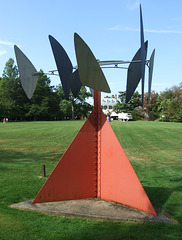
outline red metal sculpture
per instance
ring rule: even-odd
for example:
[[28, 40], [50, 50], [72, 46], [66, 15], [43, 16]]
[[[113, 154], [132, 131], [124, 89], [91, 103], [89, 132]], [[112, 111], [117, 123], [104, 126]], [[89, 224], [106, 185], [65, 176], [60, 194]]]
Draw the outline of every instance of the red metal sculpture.
[[125, 153], [104, 114], [102, 111], [100, 102], [101, 98], [100, 92], [95, 90], [94, 93], [94, 109], [60, 160], [50, 176], [45, 183], [34, 200], [33, 203], [80, 199], [91, 198], [95, 197], [124, 204], [151, 214], [157, 215], [137, 176], [130, 163]]
[[[124, 61], [98, 61], [88, 46], [79, 35], [75, 33], [74, 38], [77, 61], [78, 65], [77, 69], [73, 73], [73, 66], [67, 54], [61, 45], [51, 35], [49, 37], [59, 74], [61, 79], [65, 96], [69, 99], [70, 88], [76, 98], [82, 84], [94, 89], [94, 109], [76, 136], [39, 192], [33, 201], [35, 203], [69, 200], [91, 198], [95, 197], [124, 204], [151, 214], [157, 215], [141, 184], [124, 151], [114, 133], [101, 108], [101, 95], [100, 91], [106, 92], [110, 92], [110, 88], [99, 65], [108, 65], [113, 64], [118, 67], [118, 63], [123, 65]], [[141, 32], [141, 47], [136, 54], [131, 62], [128, 70], [128, 78], [127, 83], [126, 100], [129, 101], [137, 86], [142, 77], [142, 103], [144, 94], [144, 69], [146, 62], [147, 43], [144, 44], [143, 24], [142, 19], [141, 7], [140, 6]], [[31, 98], [35, 89], [38, 77], [36, 69], [25, 55], [15, 45], [15, 51], [21, 78], [22, 85], [29, 99]], [[150, 70], [149, 81], [149, 96], [151, 91], [152, 73], [153, 69], [154, 53], [153, 53], [150, 60], [149, 66]]]

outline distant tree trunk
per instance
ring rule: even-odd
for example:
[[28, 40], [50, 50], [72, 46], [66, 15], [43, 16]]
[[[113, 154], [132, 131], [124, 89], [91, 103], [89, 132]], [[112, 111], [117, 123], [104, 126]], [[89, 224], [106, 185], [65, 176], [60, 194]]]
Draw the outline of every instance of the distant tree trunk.
[[74, 107], [72, 103], [72, 120], [74, 120]]

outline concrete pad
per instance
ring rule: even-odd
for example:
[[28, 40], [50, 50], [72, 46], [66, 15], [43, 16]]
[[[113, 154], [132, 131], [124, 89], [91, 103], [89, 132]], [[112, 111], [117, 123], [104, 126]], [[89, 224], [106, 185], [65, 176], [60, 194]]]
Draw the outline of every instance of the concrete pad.
[[90, 218], [101, 219], [117, 220], [118, 221], [122, 220], [127, 221], [146, 221], [155, 222], [174, 223], [173, 221], [160, 212], [157, 211], [158, 216], [155, 216], [123, 205], [119, 203], [111, 202], [107, 201], [97, 198], [93, 198], [91, 199], [71, 200], [56, 202], [40, 203], [32, 204], [32, 200], [27, 201], [19, 203], [13, 204], [10, 207], [14, 208], [30, 210], [41, 212], [48, 214], [64, 216], [74, 216]]

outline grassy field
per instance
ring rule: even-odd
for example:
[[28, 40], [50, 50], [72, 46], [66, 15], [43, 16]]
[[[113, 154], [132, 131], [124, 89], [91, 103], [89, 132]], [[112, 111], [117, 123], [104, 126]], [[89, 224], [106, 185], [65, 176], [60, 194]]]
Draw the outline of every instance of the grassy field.
[[48, 215], [40, 213], [9, 208], [8, 205], [34, 198], [47, 178], [40, 178], [42, 164], [46, 165], [47, 176], [50, 174], [61, 157], [84, 122], [82, 121], [62, 121], [58, 122], [29, 122], [0, 124], [0, 240], [42, 240], [61, 239], [65, 240], [72, 239], [95, 239], [104, 240], [111, 239], [115, 240], [120, 239], [135, 239], [139, 240], [144, 239], [151, 240], [182, 239], [182, 124], [176, 123], [145, 122], [143, 121], [118, 123], [113, 121], [111, 125], [135, 170], [154, 207], [158, 209], [175, 220], [176, 224], [172, 224], [141, 222], [132, 222], [98, 221], [89, 219], [61, 217]]

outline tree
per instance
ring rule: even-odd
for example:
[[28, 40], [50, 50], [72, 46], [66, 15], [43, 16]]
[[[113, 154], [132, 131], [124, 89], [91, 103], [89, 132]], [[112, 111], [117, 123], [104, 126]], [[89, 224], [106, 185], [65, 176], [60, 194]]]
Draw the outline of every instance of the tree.
[[117, 103], [114, 107], [113, 109], [116, 113], [125, 112], [130, 112], [132, 111], [137, 107], [141, 105], [141, 96], [137, 90], [133, 95], [131, 99], [128, 103], [125, 102], [126, 98], [126, 91], [120, 91], [118, 97], [119, 99]]
[[72, 104], [72, 119], [76, 118], [79, 119], [81, 117], [86, 117], [89, 111], [93, 109], [92, 108], [91, 105], [86, 102], [86, 99], [92, 96], [92, 94], [91, 93], [87, 91], [86, 87], [82, 85], [82, 86], [78, 95], [77, 98], [74, 98], [73, 94], [70, 94], [70, 100]]
[[42, 70], [38, 73], [38, 79], [35, 91], [32, 98], [27, 105], [27, 112], [25, 115], [28, 120], [51, 120], [58, 119], [59, 117], [59, 100], [55, 91], [55, 87], [50, 85], [51, 82], [49, 78], [44, 74]]
[[150, 104], [148, 104], [148, 95], [146, 92], [144, 99], [144, 105], [147, 111], [152, 111], [154, 114], [154, 119], [159, 118], [159, 120], [164, 121], [175, 121], [182, 122], [182, 83], [180, 83], [179, 86], [174, 86], [168, 89], [165, 89], [165, 91], [159, 93], [155, 93], [155, 91], [151, 91]]
[[7, 62], [6, 64], [3, 72], [3, 76], [0, 82], [0, 90], [1, 106], [2, 110], [1, 113], [1, 117], [6, 117], [10, 119], [18, 120], [22, 118], [23, 117], [25, 113], [24, 106], [26, 104], [27, 100], [26, 96], [21, 86], [21, 84], [19, 76], [17, 67], [14, 64], [14, 60], [10, 58]]
[[5, 78], [11, 80], [13, 80], [17, 78], [19, 74], [18, 71], [18, 69], [16, 65], [14, 65], [14, 60], [11, 58], [6, 62], [5, 67], [3, 71], [3, 76], [2, 74], [3, 78]]
[[161, 114], [161, 116], [160, 120], [167, 121], [177, 121], [182, 122], [182, 83], [180, 83], [179, 86], [174, 86], [169, 89], [167, 89], [163, 92], [160, 95], [160, 103], [159, 110]]
[[51, 120], [59, 118], [59, 100], [54, 88], [54, 86], [50, 86], [50, 80], [41, 70], [39, 73], [37, 84], [34, 94], [31, 100], [28, 99], [22, 87], [17, 67], [14, 64], [14, 59], [9, 59], [5, 66], [3, 73], [3, 76], [0, 82], [0, 108], [1, 112], [0, 113], [2, 118], [7, 116], [11, 120]]
[[71, 119], [72, 117], [72, 103], [69, 101], [65, 99], [64, 99], [62, 100], [61, 101], [59, 105], [60, 109], [60, 110], [62, 114], [61, 114], [63, 119]]
[[151, 91], [150, 98], [150, 104], [148, 104], [148, 92], [144, 94], [144, 108], [146, 111], [146, 113], [153, 112], [153, 118], [154, 120], [158, 118], [159, 118], [160, 113], [159, 112], [158, 110], [160, 105], [159, 97], [160, 97], [159, 93], [154, 92], [156, 91]]
[[63, 119], [66, 118], [73, 119], [87, 116], [88, 112], [92, 110], [93, 107], [89, 104], [86, 101], [87, 98], [91, 96], [92, 96], [90, 92], [88, 92], [85, 86], [82, 86], [78, 95], [77, 98], [74, 98], [73, 94], [70, 92], [69, 96], [69, 100], [66, 100], [65, 97], [62, 86], [60, 84], [58, 87], [57, 85], [56, 91], [59, 98], [60, 104], [59, 103], [61, 115]]

